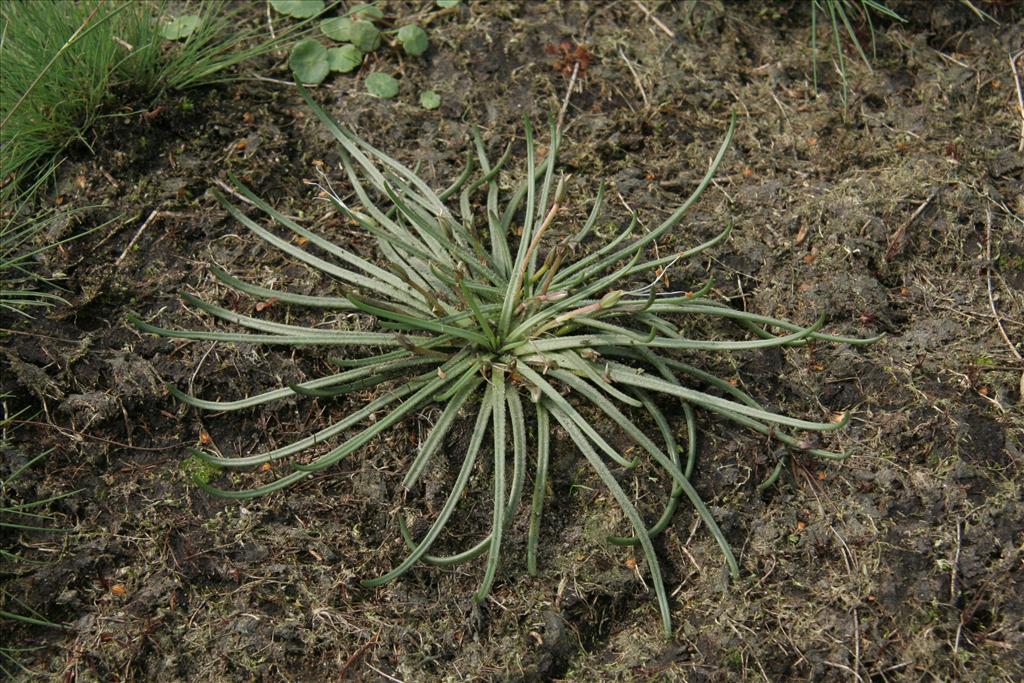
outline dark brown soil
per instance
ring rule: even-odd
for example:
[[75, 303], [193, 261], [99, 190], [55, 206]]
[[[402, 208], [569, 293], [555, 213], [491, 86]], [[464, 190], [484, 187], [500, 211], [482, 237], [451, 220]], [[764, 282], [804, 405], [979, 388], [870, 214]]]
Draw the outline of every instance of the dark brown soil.
[[[810, 21], [806, 3], [647, 2], [649, 18], [632, 2], [473, 2], [430, 25], [431, 50], [419, 60], [384, 51], [360, 75], [330, 79], [314, 96], [343, 123], [443, 187], [458, 173], [472, 125], [495, 151], [520, 133], [524, 114], [540, 121], [559, 111], [570, 81], [556, 48], [563, 39], [584, 46], [591, 59], [568, 102], [562, 168], [572, 176], [567, 225], [579, 225], [601, 180], [610, 184], [606, 240], [633, 207], [651, 228], [692, 192], [736, 110], [738, 133], [714, 184], [662, 248], [692, 245], [734, 224], [731, 241], [671, 274], [684, 288], [714, 273], [717, 296], [738, 307], [807, 324], [825, 310], [829, 333], [886, 337], [867, 349], [820, 344], [778, 352], [697, 358], [705, 367], [736, 371], [750, 392], [778, 412], [813, 418], [853, 408], [853, 421], [829, 443], [851, 454], [841, 465], [796, 458], [776, 487], [759, 493], [774, 447], [756, 435], [707, 419], [695, 482], [740, 556], [742, 577], [728, 582], [716, 544], [684, 506], [657, 545], [672, 600], [674, 635], [665, 640], [648, 579], [631, 551], [604, 543], [606, 533], [624, 531], [616, 506], [566, 442], [556, 439], [537, 579], [525, 576], [525, 518], [513, 525], [494, 595], [480, 607], [472, 603], [484, 560], [447, 570], [423, 567], [378, 590], [362, 589], [358, 579], [383, 573], [401, 558], [399, 486], [419, 438], [416, 420], [293, 490], [239, 503], [210, 497], [192, 485], [182, 462], [203, 433], [226, 455], [285, 443], [353, 404], [294, 401], [223, 416], [184, 408], [162, 388], [168, 381], [207, 397], [239, 397], [323, 370], [323, 353], [156, 339], [125, 324], [129, 311], [179, 328], [212, 326], [206, 316], [185, 309], [177, 294], [187, 291], [250, 313], [255, 302], [217, 285], [207, 266], [307, 293], [330, 287], [239, 228], [209, 192], [232, 172], [281, 210], [372, 257], [372, 242], [333, 219], [306, 183], [317, 160], [337, 160], [330, 140], [289, 85], [254, 80], [188, 93], [141, 114], [129, 106], [94, 129], [95, 140], [63, 165], [55, 199], [62, 207], [92, 206], [66, 230], [115, 223], [47, 256], [40, 269], [56, 273], [70, 303], [29, 321], [0, 312], [0, 386], [11, 408], [39, 414], [18, 428], [3, 461], [4, 475], [44, 449], [55, 449], [15, 493], [21, 500], [78, 491], [52, 506], [69, 533], [7, 536], [32, 563], [3, 564], [3, 589], [66, 631], [0, 621], [0, 641], [26, 648], [22, 678], [94, 681], [375, 680], [1024, 681], [1024, 365], [1024, 195], [1021, 123], [1008, 55], [1024, 47], [1020, 5], [973, 0], [1001, 22], [983, 22], [963, 2], [894, 3], [909, 23], [879, 22], [873, 72], [846, 45], [851, 97], [845, 110], [831, 53], [822, 53], [817, 94], [811, 84]], [[465, 542], [484, 534], [489, 497], [469, 495], [455, 532]], [[361, 78], [373, 68], [400, 75], [403, 90], [393, 102], [367, 96]], [[443, 96], [440, 110], [421, 110], [417, 96], [429, 87]], [[262, 76], [287, 79], [282, 60], [255, 66]], [[386, 1], [389, 14], [406, 18], [423, 7]], [[523, 169], [521, 136], [507, 181]], [[661, 483], [646, 490], [654, 511]], [[443, 492], [451, 466], [434, 483]]]

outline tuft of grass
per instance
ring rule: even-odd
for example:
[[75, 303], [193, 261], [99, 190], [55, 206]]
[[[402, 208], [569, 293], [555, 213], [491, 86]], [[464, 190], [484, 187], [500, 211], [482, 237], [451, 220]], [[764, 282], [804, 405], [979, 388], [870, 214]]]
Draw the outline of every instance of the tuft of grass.
[[[65, 302], [61, 296], [43, 289], [55, 287], [51, 279], [37, 271], [37, 259], [47, 251], [59, 248], [96, 230], [102, 230], [119, 220], [120, 216], [58, 241], [47, 240], [44, 234], [53, 222], [60, 219], [59, 210], [50, 206], [41, 206], [36, 192], [51, 179], [56, 167], [51, 167], [35, 180], [32, 185], [20, 191], [14, 183], [0, 189], [0, 307], [26, 317], [32, 317], [28, 311]], [[69, 219], [89, 209], [90, 207], [67, 210], [65, 217]]]
[[[130, 316], [137, 329], [169, 338], [353, 350], [358, 353], [331, 359], [338, 372], [238, 399], [206, 400], [167, 386], [185, 404], [202, 410], [237, 411], [296, 397], [327, 401], [372, 388], [376, 396], [342, 419], [288, 445], [235, 458], [190, 448], [191, 456], [225, 470], [256, 468], [250, 489], [224, 489], [199, 479], [196, 484], [217, 495], [241, 500], [280, 491], [342, 461], [434, 402], [444, 407], [406, 471], [402, 488], [413, 491], [434, 459], [449, 451], [454, 426], [464, 418], [474, 423], [454, 484], [430, 529], [417, 540], [399, 518], [408, 555], [388, 573], [362, 582], [366, 587], [385, 585], [420, 563], [447, 566], [486, 556], [482, 581], [473, 598], [485, 600], [497, 575], [503, 541], [524, 497], [530, 460], [534, 463], [526, 564], [534, 575], [551, 459], [582, 456], [607, 488], [629, 522], [631, 533], [608, 541], [642, 548], [667, 635], [671, 630], [669, 600], [652, 540], [667, 527], [678, 504], [685, 498], [717, 542], [733, 577], [740, 571], [732, 549], [691, 479], [696, 457], [697, 411], [707, 411], [770, 437], [789, 448], [826, 460], [842, 460], [844, 454], [811, 447], [792, 431], [828, 432], [842, 427], [850, 418], [814, 421], [773, 413], [736, 386], [677, 358], [685, 350], [728, 351], [802, 345], [814, 340], [854, 344], [874, 342], [821, 333], [822, 316], [810, 328], [730, 308], [709, 298], [710, 280], [690, 293], [661, 291], [663, 269], [724, 242], [730, 230], [685, 251], [648, 259], [647, 248], [676, 228], [710, 183], [732, 139], [735, 116], [705, 176], [687, 200], [660, 225], [642, 236], [633, 236], [637, 217], [612, 240], [574, 261], [572, 256], [600, 221], [604, 191], [601, 187], [583, 228], [557, 241], [549, 237], [566, 201], [565, 180], [555, 170], [561, 135], [552, 121], [543, 160], [531, 124], [525, 121], [526, 169], [524, 180], [508, 194], [497, 181], [510, 156], [511, 144], [499, 159], [490, 157], [477, 133], [463, 173], [443, 191], [434, 191], [416, 173], [340, 126], [303, 91], [307, 104], [338, 141], [341, 164], [358, 206], [337, 193], [321, 167], [319, 187], [337, 211], [375, 237], [382, 261], [373, 263], [284, 215], [234, 178], [238, 195], [278, 227], [267, 227], [218, 194], [228, 213], [260, 239], [336, 281], [341, 294], [304, 295], [248, 283], [216, 267], [211, 272], [228, 287], [256, 298], [359, 317], [358, 331], [329, 324], [307, 327], [253, 317], [183, 294], [186, 303], [248, 332], [167, 329]], [[491, 493], [491, 528], [477, 544], [449, 556], [432, 553], [479, 468], [489, 473]], [[653, 460], [671, 487], [662, 515], [650, 526], [618, 480], [642, 458]], [[732, 319], [749, 330], [749, 338], [730, 340], [688, 339], [683, 333], [687, 317]], [[686, 421], [686, 446], [679, 443], [669, 415], [674, 403]], [[576, 451], [553, 451], [551, 433], [560, 427]], [[612, 433], [634, 445], [627, 452], [612, 445]], [[477, 462], [488, 450], [494, 460], [488, 469]]]
[[844, 108], [848, 107], [849, 88], [843, 39], [844, 33], [848, 36], [857, 53], [870, 71], [871, 63], [854, 26], [866, 24], [870, 38], [870, 46], [872, 58], [876, 56], [875, 31], [872, 15], [883, 17], [905, 23], [905, 19], [880, 0], [810, 0], [811, 16], [812, 64], [814, 87], [818, 88], [818, 14], [822, 13], [827, 19], [833, 45], [835, 49], [836, 67], [842, 83], [841, 95]]
[[232, 66], [275, 49], [305, 26], [300, 24], [271, 39], [264, 38], [262, 29], [240, 21], [244, 6], [228, 4], [225, 0], [203, 0], [181, 6], [195, 11], [199, 23], [184, 41], [168, 41], [160, 35], [161, 24], [169, 19], [171, 3], [136, 0], [69, 0], [60, 2], [34, 1], [0, 3], [0, 57], [4, 73], [0, 83], [0, 183], [23, 182], [57, 157], [68, 145], [78, 142], [88, 145], [86, 134], [107, 105], [126, 95], [153, 102], [167, 93], [232, 79]]
[[[19, 554], [16, 536], [26, 532], [39, 532], [58, 533], [64, 530], [52, 525], [54, 516], [46, 512], [46, 506], [75, 493], [60, 494], [36, 500], [20, 501], [13, 495], [12, 488], [18, 480], [32, 473], [35, 466], [49, 455], [50, 451], [44, 451], [0, 478], [0, 533], [4, 534], [0, 548], [0, 560], [11, 565], [27, 561]], [[42, 627], [63, 628], [58, 624], [54, 624], [0, 586], [0, 620], [10, 620]], [[0, 673], [12, 679], [16, 671], [31, 673], [21, 662], [21, 655], [29, 650], [5, 643], [0, 646]], [[9, 414], [6, 400], [9, 395], [1, 395], [0, 400], [3, 414], [0, 418], [0, 451], [11, 454], [10, 432], [20, 413]]]
[[18, 194], [12, 184], [0, 191], [0, 265], [0, 308], [15, 312], [28, 317], [27, 309], [47, 306], [63, 301], [58, 295], [48, 292], [39, 291], [39, 286], [49, 284], [45, 277], [36, 273], [33, 267], [35, 258], [43, 252], [59, 245], [55, 243], [38, 245], [39, 234], [45, 229], [49, 211], [33, 212], [32, 198], [41, 185], [49, 178], [50, 173], [46, 173], [32, 186]]

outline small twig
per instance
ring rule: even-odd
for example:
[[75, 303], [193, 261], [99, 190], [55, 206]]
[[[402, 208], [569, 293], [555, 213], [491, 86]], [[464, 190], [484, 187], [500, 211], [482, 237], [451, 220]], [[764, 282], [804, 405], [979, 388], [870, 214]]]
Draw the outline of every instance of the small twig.
[[999, 23], [996, 19], [986, 12], [976, 6], [969, 0], [961, 0], [962, 4], [969, 8], [980, 20], [988, 20], [998, 25]]
[[105, 170], [101, 170], [101, 173], [111, 186], [116, 190], [120, 190], [120, 183], [117, 182], [110, 173]]
[[938, 50], [933, 50], [940, 58], [944, 59], [964, 69], [974, 72], [977, 72], [970, 65], [951, 56], [945, 54]]
[[[623, 196], [620, 192], [616, 192], [617, 196], [621, 203], [627, 211], [631, 214], [635, 213], [634, 212]], [[640, 223], [641, 227], [644, 224]]]
[[748, 309], [742, 284], [742, 279], [738, 273], [737, 275], [737, 285], [739, 294], [742, 304], [742, 310], [747, 311]]
[[992, 283], [992, 263], [991, 240], [992, 214], [990, 209], [986, 209], [986, 260], [987, 292], [991, 310], [1001, 335], [1009, 347], [1013, 355], [1019, 360], [1024, 360], [1006, 333], [1005, 328], [995, 306]]
[[367, 663], [366, 666], [387, 680], [393, 683], [405, 683], [400, 679], [396, 678], [386, 673], [375, 667], [371, 664]]
[[270, 2], [266, 2], [266, 13], [269, 32], [270, 36], [272, 40], [276, 40], [276, 36], [272, 19], [271, 8]]
[[14, 420], [11, 424], [23, 424], [54, 429], [70, 440], [75, 441], [80, 441], [86, 439], [97, 441], [117, 447], [139, 451], [154, 452], [160, 452], [175, 449], [179, 449], [183, 447], [183, 443], [177, 443], [172, 445], [160, 447], [144, 447], [112, 440], [97, 436], [84, 432], [63, 428], [55, 424], [31, 420]]
[[168, 212], [158, 210], [154, 210], [135, 233], [126, 247], [115, 261], [115, 268], [120, 266], [123, 261], [135, 245], [147, 227], [156, 219], [161, 217], [175, 215]]
[[457, 13], [460, 11], [460, 7], [456, 4], [455, 6], [443, 8], [429, 13], [418, 22], [420, 26], [425, 27], [435, 20], [449, 15]]
[[957, 604], [960, 599], [960, 595], [957, 577], [959, 572], [959, 565], [962, 541], [962, 535], [961, 522], [957, 519], [956, 528], [956, 546], [950, 574], [950, 601], [960, 612], [960, 616], [959, 623], [957, 628], [953, 650], [953, 658], [955, 662], [961, 640], [963, 624], [963, 616], [962, 607]]
[[958, 596], [958, 583], [959, 561], [962, 543], [962, 530], [960, 520], [956, 521], [956, 544], [953, 561], [950, 574], [950, 600], [955, 603]]
[[371, 638], [354, 652], [346, 661], [341, 668], [338, 674], [338, 681], [343, 680], [345, 675], [348, 670], [365, 652], [368, 648], [370, 646], [378, 641], [379, 632]]
[[112, 40], [117, 44], [124, 48], [129, 52], [133, 52], [135, 48], [132, 44], [117, 36], [112, 36]]
[[563, 122], [578, 75], [580, 65], [579, 62], [575, 62], [573, 68], [568, 87], [566, 91], [557, 121], [556, 131], [562, 132]]
[[201, 358], [189, 380], [188, 385], [189, 394], [194, 393], [194, 382], [199, 373], [201, 367], [209, 356], [217, 346], [217, 342], [213, 342]]
[[[272, 83], [280, 85], [295, 87], [300, 87], [296, 82], [262, 76], [257, 74], [250, 74], [249, 77], [255, 80]], [[309, 89], [321, 88], [322, 84], [302, 84], [301, 87]]]
[[1018, 147], [1018, 152], [1024, 152], [1024, 91], [1022, 91], [1022, 85], [1016, 62], [1024, 57], [1024, 49], [1009, 57], [1017, 98], [1017, 104], [1019, 112], [1021, 116], [1021, 128], [1020, 141]]
[[896, 230], [893, 234], [886, 252], [884, 258], [887, 261], [900, 253], [905, 245], [906, 231], [931, 203], [938, 193], [938, 189], [935, 189], [925, 201], [920, 204], [907, 221]]
[[714, 179], [712, 179], [711, 182], [713, 186], [721, 192], [726, 198], [729, 204], [735, 204], [734, 198], [726, 192], [720, 184]]
[[671, 38], [675, 39], [675, 33], [655, 15], [642, 3], [638, 0], [633, 0], [635, 5], [645, 14], [646, 18], [657, 26], [667, 35]]
[[[702, 571], [700, 566], [697, 562], [694, 557], [686, 548], [681, 546], [680, 549], [683, 553], [689, 560], [694, 567], [696, 572], [698, 576], [702, 576]], [[679, 587], [682, 588], [682, 583]]]
[[214, 181], [222, 189], [241, 201], [252, 206], [256, 205], [249, 199], [221, 180], [216, 178]]
[[854, 643], [854, 671], [858, 678], [860, 678], [859, 672], [861, 667], [860, 628], [858, 614], [856, 608], [853, 609]]
[[768, 91], [770, 95], [779, 108], [787, 124], [791, 122], [785, 106], [779, 99], [775, 93], [773, 88], [769, 86]]
[[859, 683], [863, 683], [863, 678], [854, 670], [848, 666], [840, 663], [834, 662], [827, 660], [823, 660], [824, 664], [834, 667], [847, 672], [854, 676], [855, 680], [859, 682]]
[[[668, 283], [667, 271], [671, 268], [683, 257], [682, 252], [667, 264], [659, 268], [656, 272], [655, 278], [648, 284], [626, 293], [631, 296], [640, 296], [645, 295], [648, 291], [656, 286], [660, 282], [664, 280], [667, 287]], [[657, 294], [670, 294], [674, 295], [685, 294], [681, 291], [679, 292], [660, 292]]]
[[545, 217], [540, 227], [528, 247], [525, 260], [529, 260], [539, 245], [541, 237], [550, 225], [561, 207], [560, 198], [556, 196], [548, 213]]
[[649, 100], [637, 71], [634, 69], [632, 64], [626, 56], [621, 47], [619, 47], [618, 52], [634, 79], [634, 81], [642, 97], [645, 108], [649, 108]]
[[1019, 360], [1024, 360], [1007, 334], [1001, 319], [997, 311], [994, 300], [992, 282], [991, 228], [992, 224], [992, 219], [991, 210], [986, 207], [986, 273], [988, 298], [993, 316], [1001, 335], [1010, 349], [1013, 355]]

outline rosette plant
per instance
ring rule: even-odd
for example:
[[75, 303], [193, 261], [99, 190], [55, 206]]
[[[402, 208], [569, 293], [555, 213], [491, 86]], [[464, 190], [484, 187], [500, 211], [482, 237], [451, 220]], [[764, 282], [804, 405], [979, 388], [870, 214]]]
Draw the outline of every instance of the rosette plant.
[[[807, 447], [787, 430], [829, 431], [843, 426], [848, 418], [818, 422], [772, 413], [738, 388], [675, 357], [693, 349], [729, 351], [804, 344], [813, 339], [852, 343], [867, 341], [821, 334], [822, 318], [809, 328], [727, 307], [708, 298], [710, 282], [689, 295], [659, 292], [660, 269], [723, 242], [729, 230], [684, 252], [647, 259], [647, 248], [675, 228], [711, 181], [729, 146], [735, 120], [699, 186], [661, 225], [635, 238], [636, 217], [612, 240], [572, 259], [601, 216], [602, 189], [581, 230], [555, 241], [549, 238], [565, 200], [564, 182], [555, 171], [560, 132], [552, 124], [546, 157], [539, 162], [533, 130], [525, 122], [526, 177], [505, 200], [497, 178], [510, 156], [511, 144], [497, 161], [489, 158], [479, 136], [474, 136], [478, 174], [471, 153], [464, 171], [447, 189], [435, 192], [413, 171], [341, 127], [304, 92], [307, 104], [340, 144], [338, 152], [356, 206], [349, 206], [322, 173], [320, 187], [336, 209], [375, 238], [380, 257], [375, 263], [284, 215], [236, 180], [237, 194], [277, 226], [266, 227], [220, 196], [227, 211], [256, 236], [337, 282], [337, 295], [312, 296], [265, 288], [215, 268], [212, 272], [223, 284], [251, 296], [289, 305], [365, 315], [365, 331], [296, 326], [252, 317], [183, 294], [187, 303], [248, 332], [166, 329], [132, 318], [138, 329], [167, 337], [286, 346], [349, 347], [357, 351], [333, 360], [338, 372], [236, 400], [208, 400], [168, 387], [176, 398], [201, 410], [245, 410], [285, 398], [331, 399], [374, 388], [373, 399], [312, 435], [270, 451], [233, 458], [195, 449], [193, 455], [218, 468], [251, 468], [286, 460], [289, 471], [272, 482], [245, 490], [225, 490], [199, 482], [207, 491], [231, 498], [247, 498], [279, 491], [341, 461], [432, 403], [443, 407], [405, 472], [403, 488], [413, 490], [461, 420], [474, 423], [455, 480], [438, 515], [424, 535], [414, 540], [402, 519], [399, 529], [410, 552], [395, 568], [363, 585], [377, 586], [398, 578], [419, 562], [446, 566], [487, 555], [478, 601], [488, 595], [496, 575], [504, 536], [518, 510], [533, 463], [527, 546], [527, 569], [534, 574], [550, 458], [584, 458], [620, 506], [632, 528], [632, 536], [610, 538], [613, 543], [640, 545], [650, 571], [666, 633], [671, 629], [669, 603], [652, 538], [666, 528], [679, 501], [685, 496], [716, 540], [733, 575], [739, 570], [731, 548], [691, 481], [696, 453], [696, 410], [712, 412], [814, 456], [838, 460], [842, 454]], [[478, 544], [454, 555], [431, 555], [474, 475], [478, 458], [490, 450], [493, 507], [490, 529]], [[617, 479], [641, 457], [652, 459], [671, 486], [663, 515], [649, 527]], [[733, 341], [689, 339], [680, 332], [680, 320], [688, 316], [728, 317], [749, 328], [751, 338]], [[685, 448], [680, 446], [664, 400], [679, 404], [686, 426]], [[552, 452], [552, 429], [557, 424], [575, 448]], [[631, 457], [608, 441], [613, 430], [634, 444]]]

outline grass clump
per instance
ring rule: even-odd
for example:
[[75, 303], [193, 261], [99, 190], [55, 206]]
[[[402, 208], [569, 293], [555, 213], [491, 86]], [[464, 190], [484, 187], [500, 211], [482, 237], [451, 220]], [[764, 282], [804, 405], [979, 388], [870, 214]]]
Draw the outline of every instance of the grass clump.
[[[56, 518], [46, 510], [50, 504], [74, 493], [68, 493], [24, 501], [14, 491], [15, 486], [20, 486], [25, 478], [35, 472], [34, 468], [49, 455], [51, 451], [45, 451], [17, 466], [5, 460], [0, 473], [0, 564], [4, 565], [3, 574], [11, 574], [19, 564], [29, 563], [21, 554], [20, 534], [36, 532], [58, 533], [65, 530], [52, 525]], [[6, 621], [45, 627], [63, 628], [49, 620], [0, 586], [0, 622]], [[21, 413], [9, 413], [7, 401], [9, 395], [0, 395], [0, 451], [13, 460], [15, 451], [11, 438], [11, 433]], [[22, 655], [30, 650], [4, 641], [0, 646], [0, 671], [5, 677], [12, 678], [16, 672], [32, 673], [21, 663]]]
[[[730, 308], [709, 299], [710, 281], [690, 294], [659, 291], [660, 270], [723, 242], [729, 231], [686, 251], [648, 259], [647, 248], [674, 229], [707, 187], [727, 151], [735, 119], [700, 185], [660, 226], [634, 238], [637, 217], [611, 241], [572, 262], [572, 254], [597, 225], [602, 209], [603, 187], [583, 228], [557, 241], [549, 238], [565, 200], [565, 180], [555, 172], [560, 133], [552, 123], [545, 158], [539, 161], [534, 131], [526, 121], [526, 178], [507, 196], [497, 181], [510, 156], [511, 144], [499, 159], [489, 157], [478, 135], [464, 172], [444, 191], [435, 191], [404, 165], [339, 126], [306, 94], [307, 103], [340, 144], [340, 159], [358, 207], [341, 198], [323, 172], [320, 187], [338, 212], [374, 236], [382, 261], [373, 263], [282, 214], [236, 180], [239, 195], [278, 227], [265, 227], [218, 194], [227, 211], [252, 233], [295, 259], [335, 279], [342, 293], [310, 296], [266, 288], [214, 268], [212, 274], [232, 289], [269, 301], [360, 316], [369, 331], [305, 327], [252, 317], [183, 294], [188, 304], [250, 332], [167, 329], [130, 317], [138, 329], [167, 337], [243, 343], [356, 349], [355, 357], [333, 358], [338, 372], [234, 400], [206, 400], [168, 386], [174, 397], [202, 410], [237, 411], [296, 396], [325, 400], [372, 388], [376, 397], [337, 422], [289, 445], [237, 458], [193, 449], [192, 456], [223, 469], [255, 468], [276, 478], [268, 482], [258, 473], [251, 489], [222, 489], [199, 480], [203, 489], [228, 498], [249, 498], [279, 491], [337, 463], [436, 401], [444, 407], [404, 474], [403, 488], [412, 491], [433, 461], [446, 451], [462, 415], [474, 422], [447, 499], [428, 531], [417, 540], [399, 523], [409, 554], [388, 573], [363, 583], [375, 587], [400, 577], [418, 563], [451, 566], [486, 554], [483, 578], [474, 598], [485, 599], [496, 577], [504, 537], [521, 504], [532, 461], [533, 479], [527, 547], [527, 570], [535, 573], [550, 459], [582, 456], [621, 507], [633, 531], [610, 542], [639, 546], [647, 560], [666, 633], [671, 631], [669, 601], [652, 541], [668, 524], [679, 501], [688, 500], [715, 539], [733, 576], [740, 570], [730, 546], [691, 480], [696, 454], [697, 410], [709, 411], [821, 459], [842, 459], [843, 454], [808, 447], [789, 430], [831, 431], [849, 420], [811, 421], [770, 412], [736, 386], [676, 358], [678, 352], [692, 350], [730, 351], [805, 344], [812, 340], [867, 343], [821, 333], [822, 318], [809, 328]], [[491, 526], [480, 542], [452, 556], [431, 553], [459, 505], [481, 455], [490, 451]], [[660, 519], [649, 527], [620, 483], [615, 470], [634, 468], [640, 456], [655, 462], [672, 487]], [[733, 319], [750, 329], [752, 338], [726, 342], [686, 338], [678, 321], [689, 316]], [[680, 445], [666, 409], [677, 401], [686, 422], [686, 447]], [[563, 429], [577, 453], [551, 451], [554, 426]], [[636, 458], [612, 445], [611, 431], [635, 444]], [[327, 452], [315, 447], [335, 443]]]
[[66, 302], [59, 294], [47, 290], [59, 289], [50, 274], [39, 273], [39, 261], [46, 252], [57, 249], [92, 232], [105, 229], [120, 219], [120, 215], [91, 228], [60, 239], [53, 238], [49, 233], [63, 221], [72, 221], [93, 207], [82, 207], [71, 209], [60, 209], [43, 202], [38, 194], [39, 189], [51, 181], [56, 167], [52, 167], [22, 191], [13, 182], [0, 189], [0, 308], [31, 319], [30, 311]]
[[818, 86], [818, 16], [820, 12], [825, 17], [835, 50], [836, 67], [842, 83], [841, 95], [844, 108], [848, 105], [849, 87], [843, 41], [844, 33], [848, 36], [857, 53], [870, 71], [871, 62], [863, 46], [855, 25], [862, 26], [866, 24], [869, 37], [871, 54], [875, 56], [875, 28], [872, 19], [872, 15], [901, 22], [907, 21], [883, 2], [876, 0], [810, 0], [811, 14], [812, 67], [815, 90]]
[[49, 306], [62, 300], [58, 295], [40, 290], [40, 285], [49, 285], [49, 280], [34, 271], [35, 260], [41, 253], [59, 245], [54, 243], [38, 244], [40, 235], [46, 227], [46, 223], [53, 213], [49, 211], [33, 211], [32, 197], [40, 184], [49, 177], [47, 173], [32, 187], [21, 193], [17, 193], [12, 185], [0, 191], [0, 293], [0, 308], [28, 316], [27, 309]]
[[86, 133], [109, 103], [120, 100], [152, 102], [171, 91], [178, 91], [229, 79], [232, 66], [276, 48], [292, 31], [267, 40], [259, 27], [246, 27], [240, 16], [245, 7], [220, 0], [204, 0], [180, 6], [193, 14], [171, 15], [169, 3], [138, 0], [70, 0], [58, 2], [29, 0], [0, 3], [0, 61], [3, 65], [3, 77], [0, 81], [0, 183], [20, 182], [76, 141], [88, 145]]

